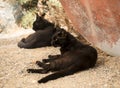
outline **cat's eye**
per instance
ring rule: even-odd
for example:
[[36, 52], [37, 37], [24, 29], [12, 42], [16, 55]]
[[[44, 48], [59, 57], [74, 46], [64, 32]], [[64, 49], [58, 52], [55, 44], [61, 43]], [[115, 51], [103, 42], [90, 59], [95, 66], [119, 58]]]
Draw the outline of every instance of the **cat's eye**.
[[57, 39], [56, 37], [55, 41], [59, 40]]
[[55, 41], [59, 40], [55, 37], [52, 39]]

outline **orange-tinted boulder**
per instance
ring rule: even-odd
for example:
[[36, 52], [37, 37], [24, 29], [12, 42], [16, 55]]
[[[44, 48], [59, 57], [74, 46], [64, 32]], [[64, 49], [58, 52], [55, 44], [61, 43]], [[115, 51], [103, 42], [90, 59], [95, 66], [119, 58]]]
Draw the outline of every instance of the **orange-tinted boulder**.
[[60, 0], [61, 3], [63, 7], [66, 12], [67, 16], [69, 17], [72, 22], [74, 26], [76, 31], [77, 31], [86, 39], [92, 44], [93, 44], [101, 49], [107, 53], [114, 56], [120, 56], [120, 22], [120, 0]]

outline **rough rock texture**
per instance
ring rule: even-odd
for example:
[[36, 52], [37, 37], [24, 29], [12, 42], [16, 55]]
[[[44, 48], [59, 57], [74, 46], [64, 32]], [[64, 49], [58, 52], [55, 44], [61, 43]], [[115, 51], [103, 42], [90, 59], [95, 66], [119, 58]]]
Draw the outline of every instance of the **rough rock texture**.
[[120, 0], [60, 0], [64, 9], [67, 14], [67, 15], [72, 22], [75, 28], [74, 30], [76, 30], [78, 32], [86, 39], [91, 43], [98, 47], [107, 53], [114, 56], [120, 56], [120, 22]]
[[35, 61], [38, 60], [42, 60], [43, 58], [47, 58], [47, 55], [51, 54], [55, 54], [59, 53], [59, 48], [48, 47], [33, 49], [21, 49], [17, 47], [17, 43], [21, 38], [26, 36], [27, 35], [22, 36], [18, 36], [19, 33], [20, 32], [16, 33], [17, 36], [12, 37], [8, 37], [14, 34], [12, 34], [7, 37], [7, 34], [6, 37], [0, 37], [0, 88], [120, 88], [120, 57], [112, 57], [100, 52], [99, 51], [99, 55], [97, 63], [95, 68], [80, 72], [77, 73], [73, 75], [62, 78], [52, 81], [49, 82], [45, 84], [38, 84], [37, 81], [38, 80], [43, 77], [49, 74], [31, 74], [26, 72], [26, 69], [29, 68], [39, 68], [39, 67], [35, 65]]
[[21, 9], [20, 5], [18, 4], [16, 0], [3, 0], [1, 1], [0, 2], [0, 32], [2, 32], [7, 33], [12, 32], [16, 30], [17, 30], [18, 26], [17, 27], [16, 23], [20, 18], [22, 16]]

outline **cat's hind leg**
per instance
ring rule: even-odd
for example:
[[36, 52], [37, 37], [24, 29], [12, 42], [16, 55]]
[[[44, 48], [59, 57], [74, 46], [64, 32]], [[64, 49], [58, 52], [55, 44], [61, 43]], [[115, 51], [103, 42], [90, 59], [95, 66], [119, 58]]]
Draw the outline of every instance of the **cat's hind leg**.
[[36, 64], [40, 67], [44, 67], [45, 65], [46, 64], [40, 61], [36, 61]]
[[41, 67], [46, 70], [50, 70], [51, 67], [50, 64], [47, 64], [40, 61], [36, 61], [36, 64], [40, 67]]
[[59, 71], [55, 73], [49, 75], [39, 80], [38, 83], [45, 83], [51, 80], [54, 80], [58, 78], [65, 77], [63, 76], [71, 75], [81, 70], [81, 69], [77, 67], [74, 65], [71, 66], [65, 69]]
[[49, 72], [50, 71], [50, 67], [49, 64], [46, 64], [39, 61], [36, 61], [36, 64], [40, 67], [42, 67], [42, 69], [27, 69], [27, 72], [30, 73], [39, 73], [44, 74]]
[[27, 69], [27, 72], [30, 73], [39, 73], [44, 74], [48, 73], [48, 71], [43, 69]]

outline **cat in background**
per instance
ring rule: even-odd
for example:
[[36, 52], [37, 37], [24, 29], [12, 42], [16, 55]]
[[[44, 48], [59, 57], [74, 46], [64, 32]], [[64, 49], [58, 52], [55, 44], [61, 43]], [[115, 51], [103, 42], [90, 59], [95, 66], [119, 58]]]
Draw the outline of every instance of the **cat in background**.
[[54, 24], [50, 22], [45, 19], [44, 18], [45, 14], [44, 14], [40, 16], [37, 14], [36, 15], [36, 19], [33, 23], [33, 28], [32, 29], [36, 32], [32, 34], [31, 34], [26, 38], [22, 38], [20, 42], [18, 42], [18, 47], [23, 48], [31, 49], [32, 48], [36, 48], [40, 47], [51, 46], [51, 40], [53, 33], [54, 35], [55, 29]]

